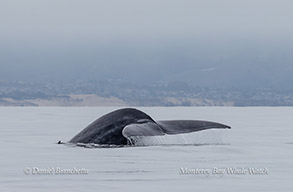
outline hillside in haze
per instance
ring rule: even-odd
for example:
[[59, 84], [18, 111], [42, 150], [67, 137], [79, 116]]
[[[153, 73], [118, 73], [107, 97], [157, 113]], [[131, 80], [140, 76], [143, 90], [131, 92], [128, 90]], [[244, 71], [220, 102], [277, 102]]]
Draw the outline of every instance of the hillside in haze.
[[173, 82], [166, 84], [145, 85], [137, 84], [134, 82], [110, 81], [78, 81], [71, 83], [27, 83], [23, 82], [7, 83], [0, 83], [0, 106], [77, 106], [293, 106], [293, 94], [289, 92], [270, 89], [233, 89], [202, 87], [192, 86], [182, 82]]

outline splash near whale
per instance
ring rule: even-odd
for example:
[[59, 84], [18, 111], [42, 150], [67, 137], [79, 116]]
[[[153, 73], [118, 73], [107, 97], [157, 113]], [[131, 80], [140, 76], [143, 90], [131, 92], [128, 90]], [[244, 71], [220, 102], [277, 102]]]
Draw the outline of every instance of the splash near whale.
[[156, 121], [149, 116], [145, 113], [139, 110], [132, 108], [124, 108], [109, 113], [99, 118], [93, 122], [85, 128], [79, 133], [70, 140], [69, 143], [76, 144], [86, 144], [109, 145], [127, 145], [131, 143], [131, 138], [136, 137], [141, 137], [148, 136], [146, 137], [169, 135], [181, 134], [186, 133], [196, 132], [209, 129], [230, 129], [231, 127], [226, 125], [214, 122], [209, 121], [191, 120], [180, 120], [160, 121]]

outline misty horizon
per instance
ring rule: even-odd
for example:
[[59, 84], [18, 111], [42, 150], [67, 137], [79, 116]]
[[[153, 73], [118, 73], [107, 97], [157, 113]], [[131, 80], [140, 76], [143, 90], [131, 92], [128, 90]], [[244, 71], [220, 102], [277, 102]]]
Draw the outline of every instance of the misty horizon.
[[292, 90], [291, 86], [293, 67], [293, 40], [292, 36], [293, 28], [290, 21], [292, 15], [290, 7], [293, 3], [289, 1], [220, 1], [143, 1], [139, 2], [130, 0], [121, 2], [117, 1], [31, 1], [18, 1], [1, 2], [0, 12], [2, 16], [0, 21], [2, 28], [0, 32], [0, 63], [1, 67], [0, 76], [0, 81], [50, 82], [53, 81], [68, 82], [93, 80], [97, 81], [115, 79], [142, 84], [153, 84], [173, 82], [183, 82], [193, 86], [228, 88], [271, 88], [287, 90]]

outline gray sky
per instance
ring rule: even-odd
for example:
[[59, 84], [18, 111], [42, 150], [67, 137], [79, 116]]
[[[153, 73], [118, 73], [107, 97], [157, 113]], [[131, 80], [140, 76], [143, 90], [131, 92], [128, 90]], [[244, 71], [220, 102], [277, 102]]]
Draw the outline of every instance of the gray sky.
[[111, 79], [116, 78], [147, 83], [173, 81], [183, 81], [191, 84], [213, 86], [277, 86], [290, 87], [290, 82], [293, 70], [293, 27], [292, 22], [293, 14], [292, 10], [293, 0], [164, 0], [29, 0], [0, 0], [0, 67], [0, 80], [18, 80], [31, 81], [56, 79], [62, 81], [69, 81], [81, 79]]

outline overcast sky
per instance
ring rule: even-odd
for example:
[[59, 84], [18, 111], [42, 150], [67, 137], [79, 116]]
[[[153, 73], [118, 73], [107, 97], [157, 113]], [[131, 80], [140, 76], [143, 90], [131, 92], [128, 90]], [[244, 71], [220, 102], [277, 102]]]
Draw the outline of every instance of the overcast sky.
[[290, 87], [292, 81], [293, 65], [293, 27], [292, 22], [293, 14], [292, 10], [293, 0], [120, 0], [0, 0], [0, 81], [10, 80], [41, 81], [55, 80], [66, 81], [97, 79], [120, 79], [148, 83], [175, 81], [182, 81], [191, 84], [209, 86], [276, 86]]

